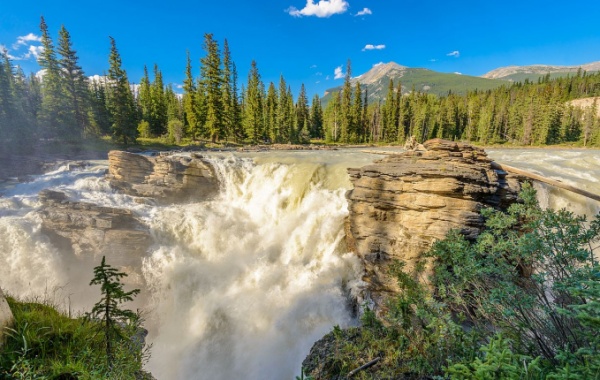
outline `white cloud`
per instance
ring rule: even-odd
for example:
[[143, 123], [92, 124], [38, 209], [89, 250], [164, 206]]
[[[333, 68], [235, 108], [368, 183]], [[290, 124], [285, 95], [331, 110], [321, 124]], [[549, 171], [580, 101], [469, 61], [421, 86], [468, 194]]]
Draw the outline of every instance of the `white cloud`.
[[40, 42], [42, 38], [32, 33], [30, 33], [24, 36], [19, 36], [17, 37], [17, 41], [12, 45], [13, 49], [18, 49], [20, 45], [27, 45], [29, 41], [30, 42]]
[[432, 62], [436, 62], [438, 60], [436, 59], [431, 59], [428, 61]]
[[355, 16], [372, 15], [372, 11], [368, 8], [365, 7], [364, 9], [358, 12]]
[[330, 76], [328, 76], [330, 75], [326, 76], [325, 80], [330, 80]]
[[454, 74], [458, 75], [462, 75], [462, 73], [460, 72], [454, 72]]
[[175, 87], [178, 89], [183, 89], [183, 85], [181, 84], [175, 84]]
[[373, 64], [372, 68], [373, 67], [376, 67], [384, 64], [384, 62], [380, 62]]
[[362, 51], [371, 50], [382, 50], [386, 48], [386, 45], [382, 44], [378, 45], [368, 44], [362, 49]]
[[457, 50], [451, 52], [445, 55], [450, 56], [458, 58], [460, 56], [460, 52]]
[[314, 64], [309, 67], [312, 69], [317, 68], [317, 66], [318, 65]]
[[345, 74], [343, 72], [342, 66], [339, 66], [335, 68], [334, 73], [334, 79], [340, 79], [344, 78]]
[[315, 16], [321, 18], [327, 18], [335, 14], [340, 14], [345, 13], [348, 8], [349, 4], [346, 0], [320, 0], [315, 4], [314, 0], [307, 0], [306, 6], [300, 10], [292, 6], [287, 9], [286, 12], [295, 17], [310, 16]]

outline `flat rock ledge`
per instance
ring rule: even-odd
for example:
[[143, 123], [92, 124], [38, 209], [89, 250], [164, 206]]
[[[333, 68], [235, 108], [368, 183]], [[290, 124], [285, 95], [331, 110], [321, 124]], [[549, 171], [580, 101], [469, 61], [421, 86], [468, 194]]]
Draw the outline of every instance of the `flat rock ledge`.
[[[385, 312], [388, 297], [399, 292], [396, 277], [390, 273], [390, 264], [397, 260], [403, 262], [405, 271], [412, 271], [436, 240], [443, 239], [450, 230], [458, 229], [468, 238], [475, 238], [484, 226], [479, 212], [482, 207], [505, 208], [517, 199], [520, 186], [518, 178], [491, 168], [490, 160], [484, 150], [470, 145], [438, 139], [428, 141], [412, 150], [389, 156], [370, 165], [357, 169], [347, 169], [354, 188], [346, 194], [349, 204], [349, 215], [346, 221], [346, 234], [348, 247], [356, 253], [363, 263], [365, 270], [363, 279], [366, 283], [365, 298], [358, 302], [370, 302], [378, 313]], [[425, 262], [426, 274], [431, 268], [429, 263]]]
[[42, 225], [44, 233], [49, 236], [55, 246], [71, 252], [78, 257], [89, 257], [106, 256], [111, 258], [111, 264], [122, 266], [139, 266], [139, 262], [152, 243], [152, 239], [147, 227], [136, 218], [130, 210], [99, 206], [89, 203], [70, 201], [65, 193], [46, 189], [39, 192], [39, 198], [43, 205], [38, 211], [42, 219]]
[[111, 151], [108, 153], [109, 165], [108, 178], [112, 187], [126, 194], [143, 197], [149, 197], [164, 203], [175, 203], [182, 202], [192, 199], [204, 199], [218, 193], [219, 184], [212, 165], [198, 153], [191, 153], [190, 157], [177, 155], [170, 153], [161, 153], [157, 156], [148, 156], [121, 151]]

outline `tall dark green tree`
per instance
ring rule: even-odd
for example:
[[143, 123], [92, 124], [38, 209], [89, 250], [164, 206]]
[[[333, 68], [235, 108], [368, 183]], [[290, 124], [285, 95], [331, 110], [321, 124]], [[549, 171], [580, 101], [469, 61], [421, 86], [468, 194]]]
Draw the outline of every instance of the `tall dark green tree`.
[[268, 140], [272, 142], [275, 141], [275, 137], [279, 132], [277, 126], [278, 95], [275, 86], [273, 82], [271, 82], [268, 89], [265, 104], [265, 135]]
[[43, 71], [44, 75], [42, 83], [42, 90], [43, 98], [39, 118], [42, 134], [47, 138], [66, 138], [70, 136], [65, 129], [65, 124], [68, 124], [68, 120], [65, 120], [65, 113], [66, 109], [65, 98], [62, 86], [61, 72], [54, 45], [50, 36], [47, 25], [43, 17], [41, 17], [40, 25], [41, 39], [43, 50], [38, 59], [38, 62]]
[[223, 122], [224, 124], [223, 129], [225, 138], [234, 135], [235, 114], [236, 102], [236, 94], [234, 93], [233, 72], [234, 63], [233, 63], [227, 39], [225, 39], [223, 46], [223, 81], [222, 85], [223, 117]]
[[78, 62], [78, 57], [76, 52], [73, 48], [70, 35], [64, 26], [61, 26], [59, 33], [59, 39], [58, 52], [61, 57], [58, 63], [62, 79], [62, 88], [65, 99], [64, 121], [69, 123], [69, 133], [80, 138], [84, 137], [89, 130], [89, 118], [90, 96], [88, 80]]
[[148, 74], [148, 70], [146, 65], [144, 65], [143, 75], [141, 79], [137, 96], [138, 109], [142, 120], [150, 123], [152, 111], [152, 99], [151, 84], [150, 79]]
[[353, 129], [352, 106], [352, 100], [351, 73], [351, 62], [348, 58], [346, 69], [345, 78], [343, 88], [341, 94], [341, 111], [340, 136], [340, 140], [344, 143], [349, 143], [350, 134]]
[[108, 91], [107, 96], [107, 107], [111, 116], [112, 126], [111, 126], [113, 138], [118, 141], [122, 141], [124, 144], [135, 143], [137, 136], [137, 126], [138, 120], [136, 107], [126, 72], [122, 67], [122, 61], [116, 46], [114, 38], [110, 37], [111, 49], [109, 59], [110, 68], [108, 73], [107, 84]]
[[206, 127], [208, 135], [212, 142], [216, 142], [222, 136], [224, 136], [223, 97], [222, 87], [223, 83], [223, 77], [221, 65], [221, 59], [217, 42], [210, 33], [205, 33], [203, 48], [207, 55], [201, 59], [202, 66], [201, 69], [201, 79], [205, 87], [206, 101]]
[[167, 110], [168, 106], [165, 94], [165, 88], [162, 76], [162, 72], [159, 70], [158, 65], [154, 64], [154, 80], [150, 87], [151, 100], [150, 119], [150, 128], [153, 135], [160, 136], [164, 134], [167, 130], [167, 125], [168, 119]]
[[251, 68], [248, 77], [244, 106], [244, 116], [243, 121], [246, 134], [251, 140], [255, 144], [259, 142], [262, 136], [264, 129], [262, 83], [256, 62], [253, 60], [251, 64]]
[[199, 136], [200, 122], [198, 112], [199, 112], [198, 105], [198, 90], [192, 72], [191, 60], [189, 50], [187, 53], [187, 61], [183, 88], [184, 92], [183, 97], [183, 107], [188, 135], [194, 140]]
[[315, 94], [312, 100], [310, 111], [310, 137], [317, 139], [323, 139], [323, 112], [319, 95]]
[[308, 100], [304, 84], [302, 84], [301, 87], [296, 104], [295, 110], [296, 120], [296, 132], [294, 142], [298, 142], [305, 143], [309, 142], [310, 135], [309, 126], [309, 113]]

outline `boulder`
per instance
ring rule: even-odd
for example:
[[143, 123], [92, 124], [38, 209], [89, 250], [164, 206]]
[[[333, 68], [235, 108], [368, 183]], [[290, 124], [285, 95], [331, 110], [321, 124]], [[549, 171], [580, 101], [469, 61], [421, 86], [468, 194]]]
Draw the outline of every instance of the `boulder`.
[[[416, 149], [393, 155], [359, 169], [348, 169], [354, 189], [348, 192], [349, 214], [346, 223], [347, 245], [360, 257], [365, 269], [363, 280], [367, 283], [365, 295], [366, 300], [373, 303], [378, 313], [385, 311], [386, 298], [399, 291], [396, 277], [390, 273], [390, 264], [397, 260], [404, 264], [404, 270], [409, 272], [413, 270], [436, 240], [443, 239], [450, 230], [458, 229], [468, 238], [476, 238], [484, 225], [479, 212], [482, 207], [505, 208], [517, 199], [520, 186], [519, 180], [502, 171], [492, 169], [490, 160], [484, 150], [465, 144], [439, 139], [426, 141]], [[425, 262], [426, 273], [431, 267]]]
[[42, 190], [39, 194], [39, 198], [43, 205], [38, 211], [42, 219], [42, 224], [44, 231], [51, 239], [55, 246], [70, 251], [79, 257], [88, 256], [110, 256], [114, 265], [127, 266], [139, 266], [139, 261], [152, 243], [152, 239], [146, 226], [137, 219], [130, 210], [99, 206], [82, 202], [69, 201], [65, 193], [51, 190]]
[[13, 327], [14, 321], [14, 317], [10, 308], [1, 289], [0, 290], [0, 350], [5, 342], [6, 334], [6, 328], [10, 328]]
[[211, 164], [200, 155], [194, 153], [190, 156], [184, 156], [166, 153], [162, 153], [157, 156], [148, 156], [121, 151], [110, 151], [108, 155], [109, 163], [109, 172], [108, 176], [111, 186], [127, 194], [144, 197], [150, 197], [166, 203], [182, 202], [193, 198], [202, 199], [212, 196], [218, 192], [219, 184]]

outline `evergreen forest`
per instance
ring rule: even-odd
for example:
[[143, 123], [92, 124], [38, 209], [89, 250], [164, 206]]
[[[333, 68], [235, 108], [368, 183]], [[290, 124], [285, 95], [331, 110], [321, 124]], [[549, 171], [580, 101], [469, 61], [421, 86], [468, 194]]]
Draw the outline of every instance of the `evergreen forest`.
[[402, 144], [410, 135], [421, 141], [435, 137], [486, 144], [542, 145], [567, 143], [582, 146], [600, 146], [600, 122], [596, 103], [585, 109], [573, 106], [569, 100], [600, 96], [600, 73], [578, 72], [571, 76], [552, 79], [549, 75], [536, 82], [508, 83], [493, 90], [471, 91], [464, 95], [449, 93], [442, 97], [414, 91], [401, 95], [402, 83], [390, 80], [385, 100], [368, 105], [366, 89], [351, 81], [351, 62], [347, 63], [345, 82], [341, 90], [333, 94], [326, 105], [316, 93], [310, 101], [303, 84], [296, 98], [282, 75], [279, 82], [266, 84], [262, 81], [257, 62], [252, 62], [246, 79], [240, 79], [227, 40], [220, 44], [211, 33], [205, 34], [202, 47], [206, 54], [197, 61], [191, 58], [188, 51], [184, 75], [183, 94], [176, 93], [172, 86], [164, 83], [160, 69], [155, 63], [150, 72], [146, 66], [139, 85], [132, 85], [123, 66], [115, 39], [109, 38], [109, 70], [102, 76], [87, 77], [81, 67], [69, 33], [64, 26], [60, 27], [56, 45], [42, 16], [40, 26], [43, 49], [38, 60], [43, 75], [27, 74], [12, 62], [6, 50], [1, 53], [0, 76], [0, 144], [3, 152], [23, 151], [46, 142], [65, 142], [74, 143], [105, 136], [125, 145], [135, 143], [138, 138], [161, 138], [171, 144], [184, 142], [243, 143], [302, 143], [319, 142], [349, 144]]

